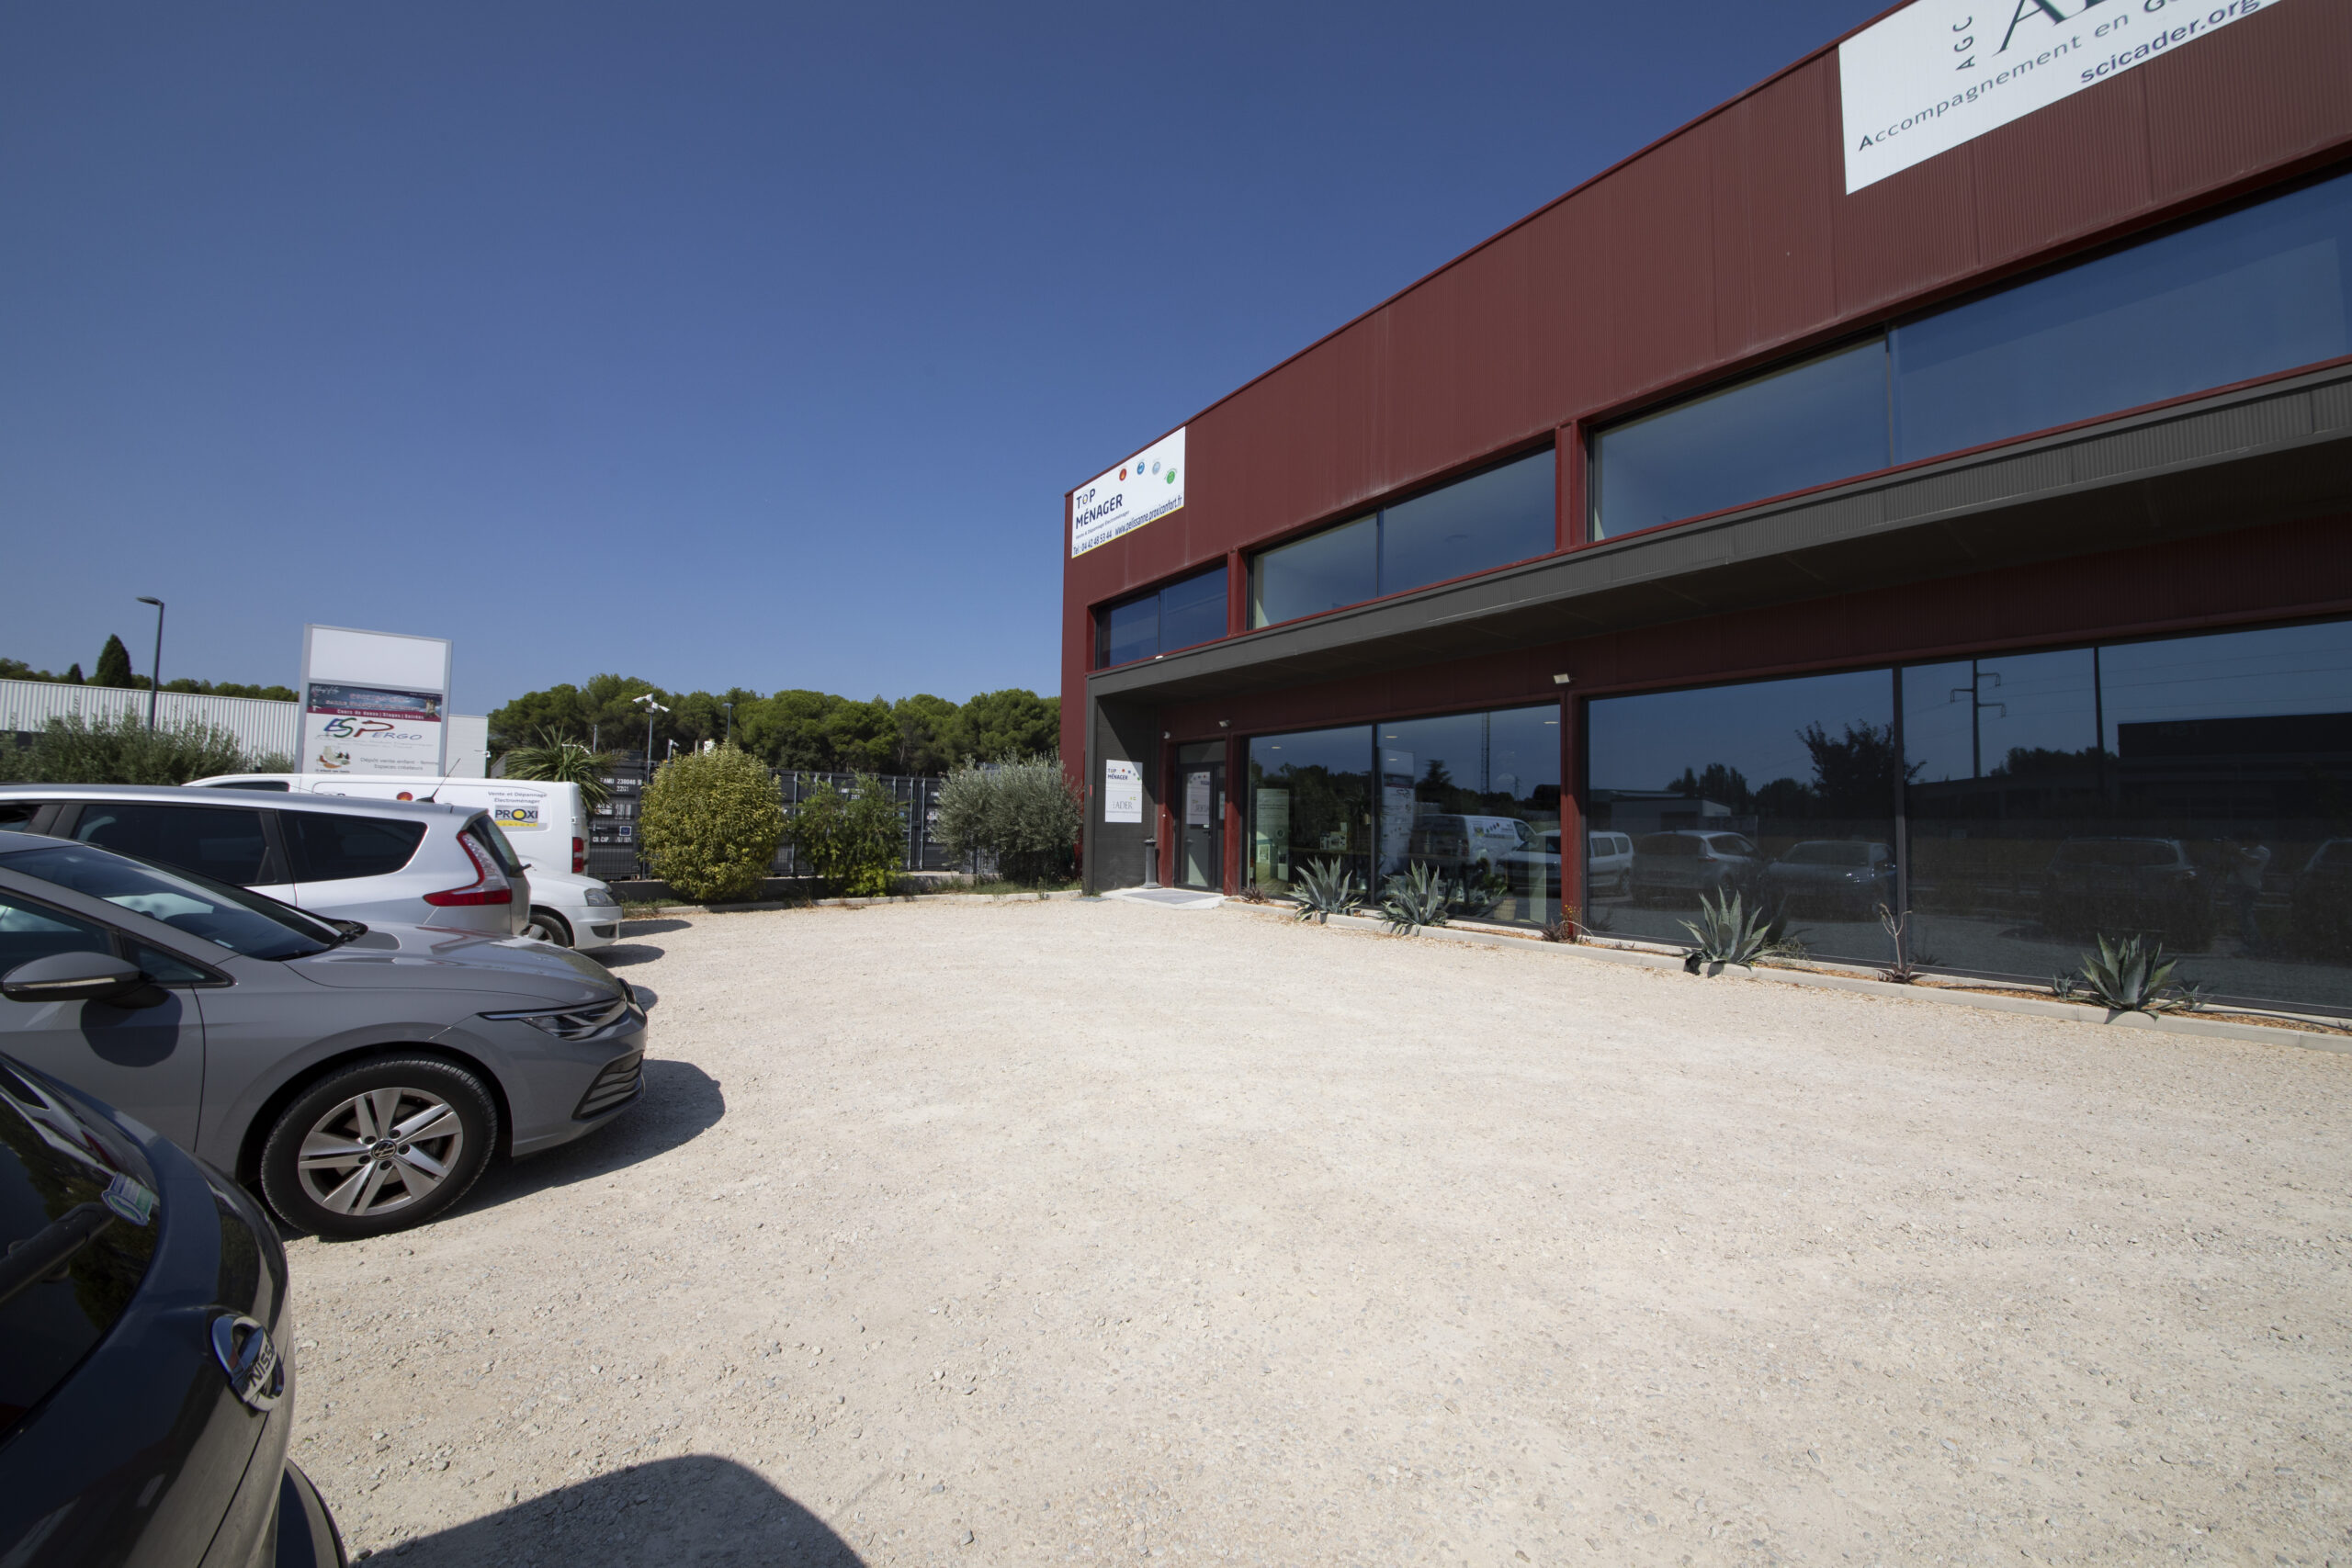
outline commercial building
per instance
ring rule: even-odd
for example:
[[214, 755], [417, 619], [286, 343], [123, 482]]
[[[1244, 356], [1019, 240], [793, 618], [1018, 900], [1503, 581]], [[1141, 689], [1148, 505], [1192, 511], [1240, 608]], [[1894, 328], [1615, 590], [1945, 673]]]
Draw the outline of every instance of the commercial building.
[[1347, 865], [1363, 885], [1428, 863], [1463, 885], [1465, 914], [1544, 924], [1572, 906], [1603, 930], [1674, 942], [1703, 889], [1733, 885], [1781, 896], [1818, 955], [1882, 962], [1891, 952], [1872, 904], [1911, 909], [1914, 952], [1949, 969], [2047, 978], [2100, 932], [2159, 935], [2220, 996], [2352, 1011], [2352, 7], [2331, 0], [2022, 0], [2016, 7], [1915, 0], [1623, 162], [1216, 403], [1066, 499], [1063, 755], [1083, 761], [1088, 885], [1287, 886], [1316, 861]]

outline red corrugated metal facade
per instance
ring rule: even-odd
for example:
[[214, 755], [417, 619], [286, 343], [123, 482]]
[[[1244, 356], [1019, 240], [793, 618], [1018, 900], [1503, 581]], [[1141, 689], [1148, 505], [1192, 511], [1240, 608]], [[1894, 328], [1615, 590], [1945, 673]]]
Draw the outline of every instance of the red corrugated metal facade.
[[[1065, 565], [1063, 754], [1083, 755], [1092, 605], [1342, 515], [1381, 498], [1659, 399], [2342, 157], [2352, 143], [2352, 5], [2341, 0], [2282, 0], [2242, 22], [1849, 196], [1844, 190], [1838, 59], [1834, 45], [1589, 182], [1188, 421], [1186, 507]], [[1529, 695], [1569, 658], [1609, 685], [1729, 675], [1740, 660], [1694, 656], [1689, 622], [1668, 637], [1623, 637], [1379, 678], [1358, 691], [1279, 692], [1219, 707], [1233, 731], [1369, 709], [1398, 712]], [[2022, 581], [1938, 584], [1807, 618], [1820, 661], [1863, 658], [1938, 640], [2064, 635], [2085, 615], [2079, 601], [2041, 615]], [[2267, 541], [2316, 600], [2352, 599], [2352, 585], [2308, 570], [2315, 558], [2340, 577], [2342, 556], [2290, 529]], [[2187, 550], [2138, 568], [2171, 582], [2197, 553]], [[1919, 629], [1962, 604], [1974, 620], [1931, 636]], [[1576, 546], [1572, 488], [1563, 484], [1563, 547]], [[1170, 709], [1171, 725], [1187, 728], [1208, 716]], [[1695, 639], [1710, 645], [1736, 637], [1728, 623]]]

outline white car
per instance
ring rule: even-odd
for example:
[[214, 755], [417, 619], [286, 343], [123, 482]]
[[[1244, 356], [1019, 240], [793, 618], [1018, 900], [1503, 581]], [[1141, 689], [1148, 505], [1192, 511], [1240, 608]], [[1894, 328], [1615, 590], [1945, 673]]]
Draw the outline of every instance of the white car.
[[622, 913], [617, 898], [605, 883], [589, 875], [546, 868], [526, 855], [524, 862], [531, 888], [529, 919], [521, 934], [587, 953], [619, 942]]

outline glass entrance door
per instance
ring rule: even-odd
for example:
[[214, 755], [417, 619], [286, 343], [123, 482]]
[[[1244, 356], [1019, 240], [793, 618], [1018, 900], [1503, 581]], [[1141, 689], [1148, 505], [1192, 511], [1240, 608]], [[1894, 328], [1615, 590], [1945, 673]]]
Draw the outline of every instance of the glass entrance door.
[[1222, 887], [1222, 833], [1226, 799], [1226, 769], [1222, 761], [1180, 761], [1177, 768], [1179, 837], [1176, 860], [1178, 880], [1181, 886], [1215, 891]]

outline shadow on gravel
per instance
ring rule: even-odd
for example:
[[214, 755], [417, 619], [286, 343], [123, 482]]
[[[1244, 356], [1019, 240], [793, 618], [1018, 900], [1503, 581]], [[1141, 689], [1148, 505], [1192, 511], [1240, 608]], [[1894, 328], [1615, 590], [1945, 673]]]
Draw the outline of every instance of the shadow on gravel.
[[662, 957], [665, 950], [658, 946], [635, 942], [625, 942], [594, 951], [592, 956], [610, 969], [649, 963]]
[[719, 1083], [688, 1062], [648, 1058], [644, 1064], [644, 1091], [638, 1101], [611, 1122], [580, 1139], [538, 1155], [493, 1166], [453, 1213], [477, 1212], [540, 1191], [592, 1180], [658, 1156], [685, 1144], [722, 1119], [727, 1107]]
[[735, 1563], [787, 1568], [862, 1568], [863, 1559], [822, 1521], [750, 1469], [714, 1455], [688, 1455], [626, 1469], [528, 1499], [468, 1523], [409, 1540], [371, 1555], [370, 1562], [385, 1562], [397, 1554], [410, 1564], [593, 1565], [598, 1568], [662, 1568], [684, 1563]]
[[691, 922], [684, 919], [667, 918], [625, 919], [621, 935], [631, 937], [656, 935], [690, 928]]

